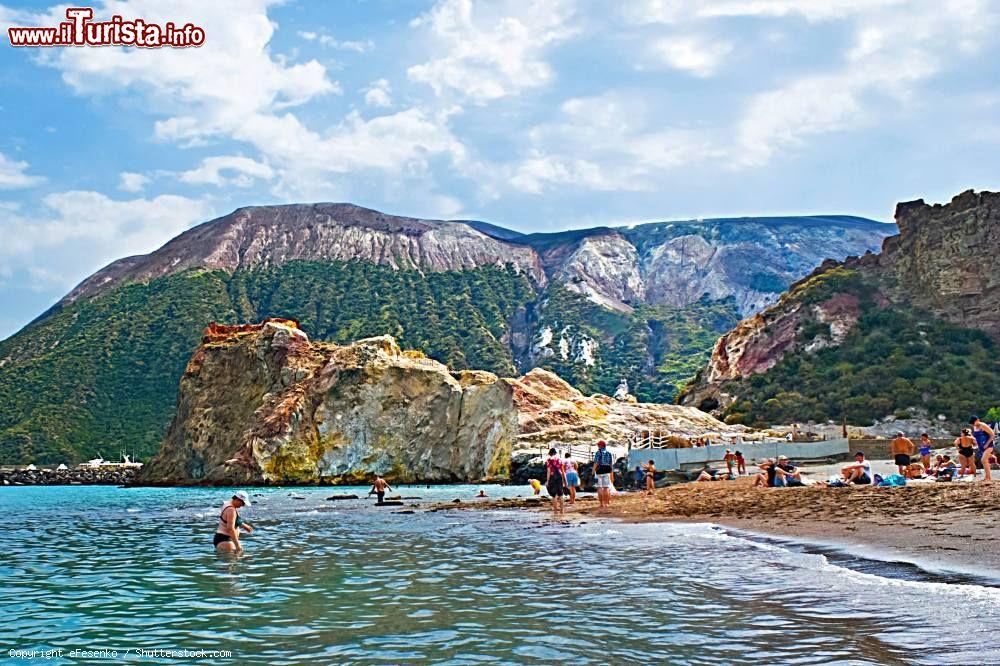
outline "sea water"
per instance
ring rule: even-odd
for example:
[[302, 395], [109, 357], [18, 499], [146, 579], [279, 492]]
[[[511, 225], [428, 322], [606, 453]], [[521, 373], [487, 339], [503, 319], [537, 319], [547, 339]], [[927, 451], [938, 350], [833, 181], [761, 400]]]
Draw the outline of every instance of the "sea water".
[[[216, 556], [211, 542], [222, 503], [232, 492], [224, 489], [128, 489], [74, 486], [0, 488], [0, 646], [10, 663], [527, 664], [821, 664], [1000, 663], [1000, 642], [989, 639], [1000, 624], [1000, 590], [980, 581], [890, 566], [852, 568], [850, 561], [727, 532], [710, 525], [656, 524], [633, 525], [601, 520], [559, 521], [540, 513], [458, 511], [399, 513], [409, 507], [375, 507], [370, 501], [326, 501], [329, 494], [365, 493], [367, 489], [251, 488], [253, 508], [242, 513], [258, 530], [243, 539], [246, 554], [239, 558]], [[398, 488], [414, 504], [472, 498], [479, 487]], [[492, 497], [515, 496], [516, 488], [485, 487]], [[202, 656], [224, 650], [231, 656]]]

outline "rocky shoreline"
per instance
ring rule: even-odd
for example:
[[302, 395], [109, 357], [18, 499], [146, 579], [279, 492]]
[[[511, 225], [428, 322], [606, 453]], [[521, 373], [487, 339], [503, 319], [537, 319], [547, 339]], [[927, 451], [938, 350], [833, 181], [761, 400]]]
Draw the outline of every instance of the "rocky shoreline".
[[126, 485], [131, 484], [135, 477], [136, 468], [73, 468], [75, 469], [57, 470], [44, 469], [32, 470], [23, 469], [17, 470], [0, 470], [0, 485], [7, 486], [69, 485]]

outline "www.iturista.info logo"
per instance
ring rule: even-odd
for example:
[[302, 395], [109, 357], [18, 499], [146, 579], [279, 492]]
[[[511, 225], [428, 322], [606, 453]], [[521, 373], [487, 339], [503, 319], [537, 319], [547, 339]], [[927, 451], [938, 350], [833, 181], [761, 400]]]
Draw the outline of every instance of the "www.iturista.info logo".
[[65, 10], [67, 20], [54, 27], [8, 27], [8, 35], [11, 45], [17, 47], [98, 46], [133, 46], [147, 48], [171, 47], [175, 48], [200, 47], [205, 41], [205, 29], [190, 23], [181, 26], [171, 21], [161, 24], [146, 21], [142, 19], [125, 19], [118, 14], [105, 21], [92, 21], [94, 13], [91, 7], [72, 7]]

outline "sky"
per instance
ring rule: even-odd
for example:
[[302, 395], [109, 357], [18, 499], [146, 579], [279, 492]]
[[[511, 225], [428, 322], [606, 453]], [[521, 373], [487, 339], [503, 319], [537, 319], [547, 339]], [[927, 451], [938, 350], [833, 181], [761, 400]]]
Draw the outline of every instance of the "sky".
[[983, 0], [546, 0], [340, 0], [336, 2], [297, 0], [111, 0], [93, 5], [96, 19], [114, 16], [200, 25], [207, 35], [200, 49], [144, 49], [113, 47], [13, 48], [6, 39], [7, 26], [58, 24], [67, 5], [0, 1], [0, 308], [0, 338], [11, 335], [88, 275], [120, 256], [150, 252], [186, 228], [246, 205], [344, 200], [396, 214], [437, 218], [481, 219], [526, 232], [654, 220], [765, 214], [852, 214], [890, 221], [896, 202], [920, 198], [941, 203], [964, 189], [1000, 189], [1000, 40], [1000, 3]]

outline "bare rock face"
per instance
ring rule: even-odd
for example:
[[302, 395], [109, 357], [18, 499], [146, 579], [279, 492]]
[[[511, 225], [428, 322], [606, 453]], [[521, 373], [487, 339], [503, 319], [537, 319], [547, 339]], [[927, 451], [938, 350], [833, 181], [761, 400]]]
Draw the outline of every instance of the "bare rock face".
[[347, 346], [310, 342], [293, 322], [269, 320], [258, 327], [209, 327], [203, 344], [194, 354], [181, 381], [177, 414], [158, 455], [146, 466], [138, 482], [174, 484], [299, 483], [363, 481], [370, 472], [388, 474], [398, 481], [441, 481], [474, 480], [505, 471], [518, 422], [510, 388], [488, 372], [450, 374], [446, 366], [414, 352], [403, 352], [391, 337], [370, 338]]
[[[899, 234], [885, 239], [881, 253], [847, 258], [844, 262], [826, 261], [809, 276], [791, 287], [776, 305], [741, 322], [716, 343], [710, 361], [682, 398], [682, 403], [709, 409], [725, 408], [734, 398], [727, 391], [728, 384], [769, 370], [790, 352], [812, 353], [826, 347], [839, 345], [855, 326], [860, 314], [857, 286], [861, 283], [879, 308], [900, 304], [914, 307], [961, 326], [978, 329], [1000, 340], [1000, 278], [989, 257], [1000, 241], [1000, 193], [984, 192], [978, 194], [970, 190], [953, 198], [950, 204], [929, 206], [921, 200], [899, 204], [895, 213]], [[825, 332], [821, 335], [800, 335], [809, 328]], [[839, 289], [835, 286], [841, 276], [852, 276]]]
[[645, 297], [645, 288], [639, 269], [639, 260], [636, 248], [617, 232], [586, 237], [574, 250], [555, 273], [555, 279], [564, 283], [569, 290], [582, 294], [598, 304], [613, 310], [630, 312], [633, 304], [642, 302]]
[[954, 197], [948, 205], [929, 205], [920, 200], [898, 204], [895, 215], [900, 234], [886, 241], [878, 261], [879, 270], [888, 283], [887, 290], [891, 298], [908, 301], [918, 307], [935, 313], [952, 323], [981, 330], [1000, 340], [1000, 276], [993, 258], [1000, 243], [1000, 193], [968, 190]]
[[710, 415], [695, 408], [675, 405], [641, 403], [617, 400], [605, 395], [597, 394], [586, 396], [553, 373], [542, 369], [533, 369], [521, 378], [509, 381], [518, 410], [519, 433], [515, 448], [544, 447], [559, 444], [579, 445], [592, 444], [601, 439], [623, 445], [630, 436], [641, 430], [656, 430], [684, 437], [696, 437], [708, 433], [735, 434], [746, 429], [740, 426], [728, 426]]
[[124, 283], [142, 281], [193, 268], [232, 270], [278, 265], [294, 260], [333, 261], [358, 260], [400, 268], [434, 271], [470, 269], [485, 265], [512, 265], [528, 273], [541, 285], [546, 279], [536, 253], [529, 247], [505, 242], [479, 231], [469, 224], [393, 216], [355, 205], [326, 203], [252, 207], [238, 209], [231, 214], [196, 227], [182, 234], [151, 254], [119, 260], [87, 279], [63, 299], [63, 303], [95, 295]]
[[600, 438], [623, 441], [637, 429], [669, 430], [679, 435], [736, 430], [693, 408], [620, 402], [603, 395], [585, 396], [552, 373], [537, 369], [518, 379], [503, 379], [482, 371], [454, 372], [417, 352], [401, 351], [394, 339], [386, 336], [361, 340], [346, 346], [311, 342], [292, 320], [270, 319], [259, 325], [210, 326], [182, 376], [176, 415], [160, 451], [136, 479], [141, 484], [359, 483], [375, 472], [401, 482], [470, 481], [507, 474], [512, 447], [589, 442]]

